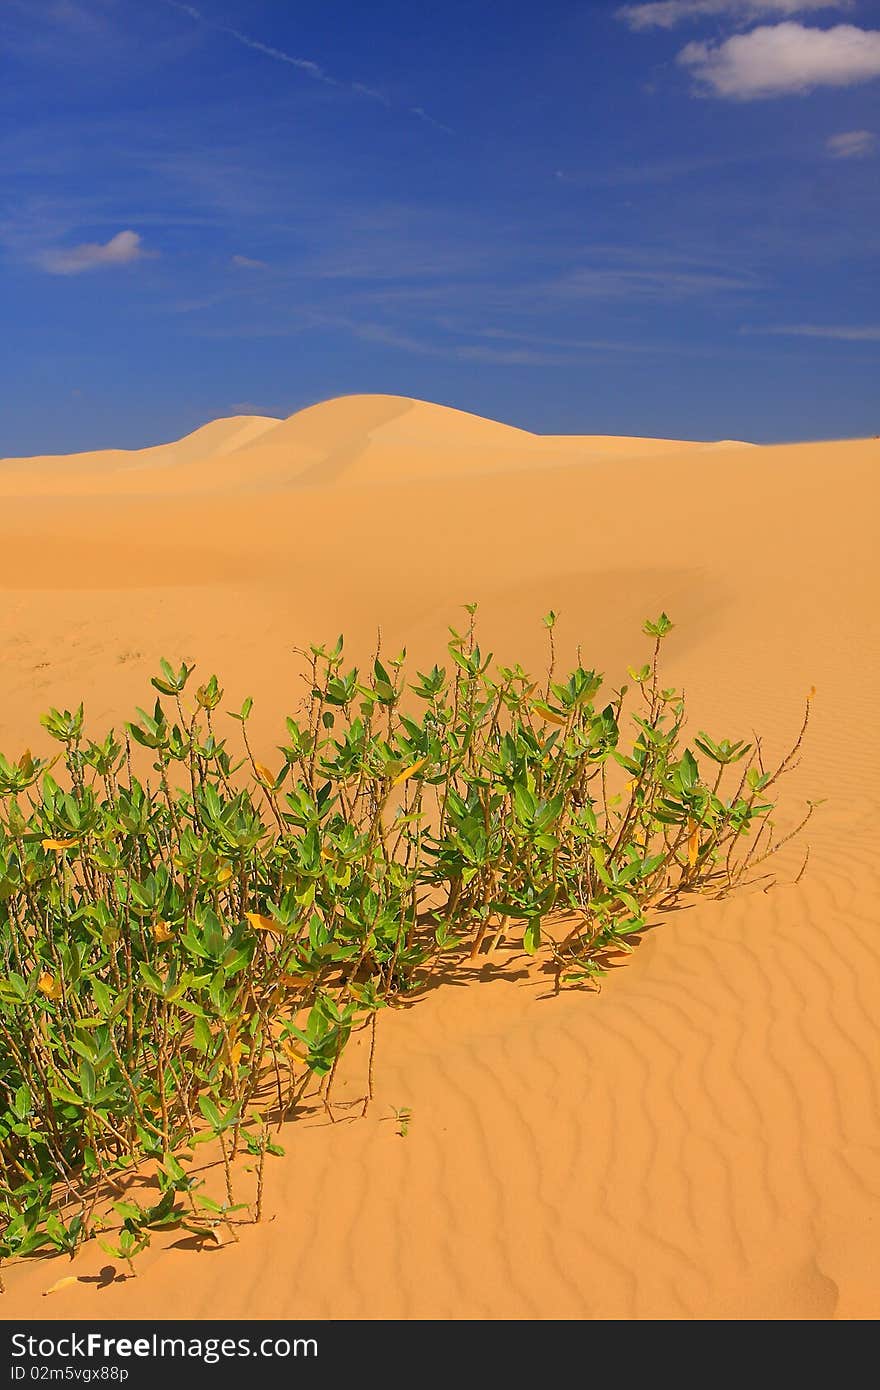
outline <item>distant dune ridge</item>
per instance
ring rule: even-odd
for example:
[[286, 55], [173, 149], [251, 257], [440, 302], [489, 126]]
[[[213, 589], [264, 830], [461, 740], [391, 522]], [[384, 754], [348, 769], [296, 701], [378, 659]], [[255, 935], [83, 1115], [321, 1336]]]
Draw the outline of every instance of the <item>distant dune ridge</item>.
[[366, 395], [337, 398], [306, 408], [283, 420], [265, 416], [237, 416], [215, 420], [177, 441], [137, 450], [106, 450], [79, 454], [0, 459], [0, 496], [32, 492], [176, 492], [300, 485], [318, 486], [343, 479], [362, 482], [486, 473], [533, 467], [539, 459], [546, 465], [617, 454], [629, 457], [704, 446], [676, 441], [604, 436], [542, 436], [443, 406], [396, 396]]
[[[62, 1273], [94, 1277], [109, 1257], [90, 1245], [72, 1262], [30, 1262], [8, 1270], [0, 1317], [167, 1317], [198, 1317], [870, 1318], [880, 1313], [876, 1255], [880, 1218], [880, 874], [876, 852], [880, 765], [875, 726], [880, 654], [877, 524], [879, 442], [871, 440], [773, 446], [623, 438], [539, 436], [433, 404], [391, 396], [353, 396], [312, 406], [285, 420], [244, 416], [215, 421], [172, 445], [0, 462], [4, 531], [0, 751], [48, 750], [38, 713], [85, 700], [87, 721], [100, 734], [144, 704], [161, 655], [220, 675], [226, 710], [254, 695], [253, 750], [271, 768], [302, 687], [295, 647], [345, 634], [352, 662], [406, 646], [411, 670], [444, 657], [448, 624], [463, 624], [462, 603], [478, 600], [483, 649], [541, 671], [547, 666], [542, 614], [557, 609], [560, 664], [581, 655], [616, 687], [647, 654], [640, 623], [664, 607], [677, 625], [666, 641], [668, 682], [685, 686], [697, 729], [737, 739], [761, 731], [769, 764], [791, 744], [809, 687], [817, 686], [802, 762], [783, 793], [778, 836], [799, 820], [805, 798], [825, 799], [806, 840], [793, 841], [774, 862], [777, 881], [668, 915], [598, 993], [553, 991], [521, 956], [499, 980], [487, 966], [468, 988], [441, 987], [411, 1008], [384, 1011], [378, 1034], [375, 1104], [366, 1120], [329, 1126], [315, 1113], [285, 1131], [286, 1155], [267, 1169], [266, 1221], [220, 1251], [201, 1255], [160, 1240], [138, 1260], [138, 1279], [107, 1286], [81, 1281], [41, 1299]], [[353, 1044], [337, 1097], [363, 1095], [364, 1052]], [[401, 1105], [414, 1114], [405, 1140], [386, 1119]]]

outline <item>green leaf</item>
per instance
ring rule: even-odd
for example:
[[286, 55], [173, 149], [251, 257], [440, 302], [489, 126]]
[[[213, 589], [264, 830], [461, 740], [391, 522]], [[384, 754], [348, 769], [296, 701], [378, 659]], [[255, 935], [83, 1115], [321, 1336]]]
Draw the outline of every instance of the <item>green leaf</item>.
[[13, 1099], [12, 1104], [13, 1113], [20, 1119], [25, 1119], [31, 1111], [31, 1094], [28, 1086], [25, 1084], [18, 1088]]
[[215, 1104], [208, 1097], [202, 1096], [198, 1100], [199, 1107], [203, 1115], [214, 1131], [218, 1133], [222, 1130], [224, 1123], [219, 1110]]
[[204, 1017], [195, 1017], [193, 1025], [193, 1034], [195, 1043], [200, 1052], [206, 1054], [214, 1050], [214, 1039], [210, 1026]]
[[685, 750], [679, 765], [679, 774], [682, 785], [686, 790], [691, 790], [699, 783], [699, 772], [698, 765], [690, 750]]
[[84, 1058], [80, 1061], [79, 1078], [82, 1095], [87, 1105], [94, 1105], [97, 1092], [97, 1077], [92, 1062]]
[[138, 966], [140, 975], [149, 988], [156, 994], [163, 995], [165, 987], [161, 978], [155, 970], [150, 965], [143, 961], [141, 961]]
[[521, 783], [517, 783], [514, 788], [514, 803], [517, 816], [521, 823], [530, 824], [534, 817], [537, 806], [536, 799], [527, 786]]
[[71, 1104], [76, 1106], [82, 1108], [84, 1103], [83, 1098], [73, 1091], [70, 1087], [58, 1082], [49, 1086], [50, 1093], [54, 1098], [61, 1101], [66, 1104]]
[[538, 916], [529, 919], [524, 930], [523, 943], [524, 949], [530, 954], [534, 955], [540, 947], [541, 943], [541, 928], [542, 918]]

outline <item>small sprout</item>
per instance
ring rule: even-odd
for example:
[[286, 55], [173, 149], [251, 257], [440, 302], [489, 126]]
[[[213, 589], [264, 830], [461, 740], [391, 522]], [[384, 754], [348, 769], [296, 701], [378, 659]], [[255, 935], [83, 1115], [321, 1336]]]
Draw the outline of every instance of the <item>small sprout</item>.
[[398, 1107], [392, 1106], [392, 1117], [397, 1127], [396, 1133], [399, 1137], [404, 1138], [408, 1136], [409, 1128], [413, 1117], [411, 1108], [407, 1107]]
[[207, 682], [197, 688], [196, 697], [198, 705], [206, 711], [211, 711], [218, 706], [223, 696], [223, 692], [218, 683], [216, 675], [212, 675]]
[[162, 658], [160, 664], [163, 676], [151, 678], [151, 684], [161, 693], [167, 696], [179, 695], [184, 689], [194, 667], [182, 663], [179, 669], [176, 673], [166, 659]]
[[40, 722], [53, 738], [67, 745], [75, 744], [81, 737], [84, 719], [84, 708], [82, 702], [74, 713], [68, 710], [60, 711], [54, 708], [40, 718]]
[[646, 635], [653, 636], [659, 640], [663, 637], [671, 630], [674, 625], [665, 612], [661, 612], [659, 618], [655, 620], [646, 620], [643, 630]]

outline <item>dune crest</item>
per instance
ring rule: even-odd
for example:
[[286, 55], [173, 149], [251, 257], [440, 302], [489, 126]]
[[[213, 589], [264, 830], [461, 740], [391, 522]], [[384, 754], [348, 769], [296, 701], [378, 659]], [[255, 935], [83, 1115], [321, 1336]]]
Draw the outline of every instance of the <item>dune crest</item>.
[[74, 475], [78, 472], [101, 471], [111, 472], [115, 469], [168, 466], [228, 453], [245, 446], [260, 434], [279, 423], [275, 417], [247, 416], [220, 417], [175, 441], [139, 449], [108, 449], [69, 454], [0, 458], [0, 466], [12, 472], [23, 471], [26, 467], [32, 471], [65, 471]]
[[33, 495], [110, 495], [126, 493], [196, 491], [209, 487], [212, 476], [219, 476], [224, 458], [245, 447], [278, 423], [274, 417], [236, 416], [212, 421], [178, 440], [137, 450], [110, 449], [76, 454], [0, 459], [0, 496]]

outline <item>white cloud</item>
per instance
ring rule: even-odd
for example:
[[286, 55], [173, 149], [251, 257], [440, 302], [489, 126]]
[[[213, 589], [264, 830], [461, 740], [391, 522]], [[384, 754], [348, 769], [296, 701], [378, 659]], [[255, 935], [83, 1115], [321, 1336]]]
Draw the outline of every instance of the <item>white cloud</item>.
[[131, 230], [125, 230], [118, 233], [105, 243], [83, 243], [73, 247], [52, 249], [45, 252], [39, 257], [39, 264], [49, 273], [61, 275], [71, 275], [94, 269], [124, 265], [157, 255], [144, 248], [139, 234]]
[[679, 24], [717, 16], [746, 21], [824, 10], [847, 10], [852, 8], [852, 0], [652, 0], [652, 3], [627, 4], [617, 11], [617, 15], [632, 29], [638, 31], [653, 28], [672, 28]]
[[267, 268], [267, 263], [262, 260], [253, 258], [240, 254], [236, 254], [231, 257], [231, 263], [236, 267], [248, 269], [263, 269]]
[[692, 42], [679, 53], [677, 61], [691, 70], [706, 90], [717, 96], [745, 100], [804, 92], [819, 86], [850, 86], [880, 76], [880, 31], [866, 30], [850, 25], [838, 25], [826, 30], [807, 27], [795, 22], [786, 22], [773, 26], [761, 26], [748, 33], [735, 35], [720, 43]]
[[872, 153], [876, 144], [876, 137], [872, 131], [862, 129], [858, 130], [843, 132], [830, 137], [825, 142], [826, 148], [833, 157], [839, 159], [849, 159], [865, 157]]
[[802, 324], [798, 325], [782, 325], [743, 329], [747, 333], [754, 333], [777, 336], [789, 336], [857, 342], [880, 342], [880, 325], [856, 326], [852, 327]]

